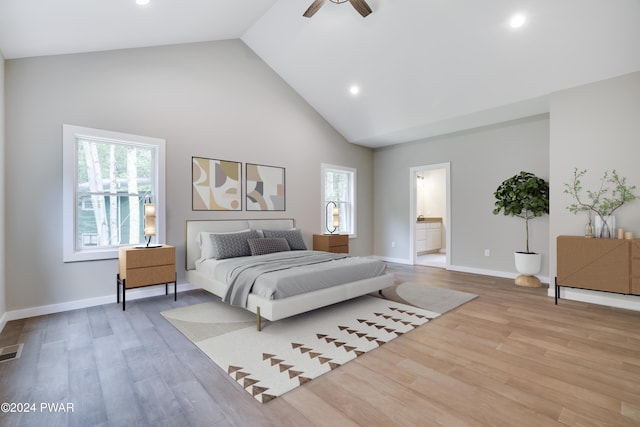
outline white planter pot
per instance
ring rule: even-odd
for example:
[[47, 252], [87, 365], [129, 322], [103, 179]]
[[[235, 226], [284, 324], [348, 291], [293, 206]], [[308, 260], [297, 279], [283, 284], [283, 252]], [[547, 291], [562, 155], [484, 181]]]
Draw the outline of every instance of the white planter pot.
[[531, 276], [536, 274], [540, 271], [541, 267], [541, 262], [542, 258], [541, 254], [537, 253], [527, 253], [518, 252], [514, 253], [515, 259], [515, 266], [517, 271], [522, 275]]

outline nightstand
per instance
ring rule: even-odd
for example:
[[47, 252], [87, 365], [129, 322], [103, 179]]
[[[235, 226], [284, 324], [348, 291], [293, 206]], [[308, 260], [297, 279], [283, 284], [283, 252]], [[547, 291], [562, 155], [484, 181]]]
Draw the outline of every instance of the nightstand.
[[168, 283], [174, 283], [174, 300], [177, 300], [176, 254], [174, 246], [166, 245], [162, 246], [153, 248], [123, 247], [119, 248], [119, 272], [117, 275], [117, 302], [120, 303], [120, 286], [122, 286], [122, 296], [123, 310], [125, 310], [125, 294], [128, 289], [161, 284], [165, 284], [165, 294], [168, 295]]
[[349, 253], [349, 240], [347, 234], [313, 234], [313, 250], [324, 251], [328, 252], [341, 253]]

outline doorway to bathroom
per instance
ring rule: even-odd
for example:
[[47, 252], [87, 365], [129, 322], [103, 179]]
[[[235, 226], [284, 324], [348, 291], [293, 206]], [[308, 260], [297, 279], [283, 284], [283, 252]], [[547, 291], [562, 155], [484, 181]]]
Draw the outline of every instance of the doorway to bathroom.
[[411, 195], [410, 202], [410, 213], [411, 250], [413, 264], [434, 267], [446, 268], [450, 267], [451, 240], [450, 168], [450, 163], [441, 163], [410, 168]]

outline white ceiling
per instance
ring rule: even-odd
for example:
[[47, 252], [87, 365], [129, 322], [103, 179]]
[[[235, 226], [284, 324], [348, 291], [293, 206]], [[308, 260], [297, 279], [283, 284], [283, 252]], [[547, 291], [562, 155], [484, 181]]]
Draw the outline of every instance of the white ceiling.
[[[6, 59], [237, 38], [248, 45], [350, 142], [373, 147], [383, 146], [522, 117], [548, 112], [548, 94], [559, 90], [640, 70], [640, 0], [367, 0], [374, 12], [364, 19], [348, 4], [327, 3], [310, 19], [301, 16], [312, 0], [153, 0], [143, 8], [131, 0], [0, 0], [0, 50]], [[526, 13], [527, 23], [517, 31], [508, 26], [508, 19], [516, 12]], [[353, 97], [347, 89], [357, 83], [362, 91]]]

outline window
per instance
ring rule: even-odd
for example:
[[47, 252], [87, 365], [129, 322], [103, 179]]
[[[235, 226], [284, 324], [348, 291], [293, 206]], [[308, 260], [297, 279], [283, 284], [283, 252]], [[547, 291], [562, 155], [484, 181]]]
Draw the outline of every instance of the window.
[[[68, 125], [63, 126], [63, 262], [117, 258], [119, 246], [144, 243], [144, 203], [150, 201], [156, 204], [157, 212], [164, 213], [164, 178], [165, 140]], [[164, 218], [161, 213], [156, 220], [157, 230], [156, 241], [164, 242]]]
[[325, 233], [333, 230], [333, 216], [332, 211], [334, 206], [331, 202], [335, 202], [339, 216], [339, 221], [336, 228], [335, 233], [347, 234], [351, 237], [356, 237], [356, 169], [344, 167], [323, 164], [321, 168], [322, 170], [322, 197], [323, 203], [322, 228]]

